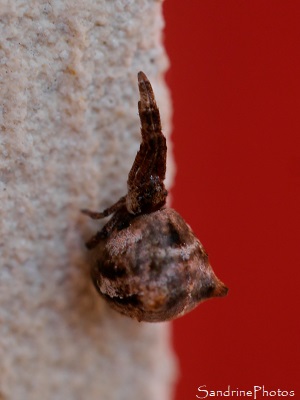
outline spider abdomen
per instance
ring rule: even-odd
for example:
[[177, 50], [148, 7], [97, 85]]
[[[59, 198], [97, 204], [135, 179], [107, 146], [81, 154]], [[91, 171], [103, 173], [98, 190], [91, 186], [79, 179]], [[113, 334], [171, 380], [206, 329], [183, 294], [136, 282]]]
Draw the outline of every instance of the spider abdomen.
[[215, 275], [209, 263], [207, 254], [189, 226], [175, 210], [168, 208], [164, 208], [154, 212], [133, 217], [127, 226], [120, 228], [121, 224], [117, 224], [107, 238], [101, 240], [93, 251], [94, 263], [92, 269], [92, 275], [93, 281], [98, 291], [110, 304], [113, 308], [122, 313], [137, 320], [153, 322], [169, 320], [182, 315], [196, 307], [200, 302], [211, 297], [227, 295], [227, 288]]

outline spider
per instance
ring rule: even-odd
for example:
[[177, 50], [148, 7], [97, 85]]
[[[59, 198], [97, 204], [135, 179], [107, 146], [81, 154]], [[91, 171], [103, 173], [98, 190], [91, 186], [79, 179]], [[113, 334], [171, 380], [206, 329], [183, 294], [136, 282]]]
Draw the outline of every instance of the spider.
[[166, 169], [167, 145], [161, 126], [160, 115], [151, 85], [144, 72], [138, 72], [138, 84], [140, 96], [138, 107], [141, 124], [142, 143], [129, 173], [127, 183], [128, 193], [110, 207], [101, 212], [96, 212], [85, 209], [81, 211], [93, 219], [99, 219], [112, 215], [111, 219], [86, 243], [86, 247], [94, 252], [94, 260], [91, 272], [93, 282], [100, 295], [105, 298], [114, 309], [130, 317], [141, 321], [156, 322], [170, 320], [183, 315], [194, 308], [202, 301], [212, 297], [227, 295], [228, 289], [215, 275], [209, 263], [207, 254], [189, 226], [175, 210], [166, 206], [167, 191], [164, 184]]

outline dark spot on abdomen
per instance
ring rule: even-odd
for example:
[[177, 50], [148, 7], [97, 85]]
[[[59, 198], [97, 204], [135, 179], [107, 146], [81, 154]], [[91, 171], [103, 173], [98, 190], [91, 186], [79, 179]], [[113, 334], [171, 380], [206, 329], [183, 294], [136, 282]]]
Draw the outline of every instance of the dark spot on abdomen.
[[113, 265], [112, 263], [106, 263], [98, 260], [97, 265], [98, 270], [102, 277], [109, 279], [113, 281], [126, 275], [126, 269], [122, 267]]
[[172, 222], [168, 222], [168, 231], [169, 229], [168, 236], [168, 244], [172, 247], [178, 247], [182, 245], [183, 243], [181, 239], [181, 237], [178, 231]]

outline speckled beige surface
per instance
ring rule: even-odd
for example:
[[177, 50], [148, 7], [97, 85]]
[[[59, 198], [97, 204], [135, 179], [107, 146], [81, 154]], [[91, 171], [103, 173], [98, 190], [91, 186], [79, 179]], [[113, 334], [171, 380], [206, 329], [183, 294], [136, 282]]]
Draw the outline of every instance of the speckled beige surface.
[[0, 124], [1, 128], [0, 173], [0, 400], [87, 399], [91, 400], [170, 399], [176, 370], [170, 343], [169, 324], [139, 323], [115, 313], [97, 295], [91, 284], [84, 242], [101, 225], [80, 214], [80, 208], [103, 209], [125, 193], [127, 176], [140, 142], [137, 109], [138, 95], [136, 73], [142, 69], [151, 79], [161, 111], [165, 134], [169, 133], [169, 96], [161, 76], [168, 63], [161, 43], [162, 19], [161, 2], [151, 0], [85, 1], [68, 1], [0, 0]]

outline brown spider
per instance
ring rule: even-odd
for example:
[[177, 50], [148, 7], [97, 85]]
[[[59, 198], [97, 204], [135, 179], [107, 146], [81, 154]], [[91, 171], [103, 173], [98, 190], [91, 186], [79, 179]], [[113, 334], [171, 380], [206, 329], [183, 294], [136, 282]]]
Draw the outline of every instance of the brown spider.
[[175, 210], [165, 207], [167, 194], [164, 184], [166, 169], [166, 157], [167, 151], [166, 140], [162, 132], [159, 112], [151, 85], [145, 74], [139, 71], [138, 80], [140, 99], [138, 105], [141, 127], [142, 142], [128, 177], [128, 194], [122, 197], [113, 205], [102, 212], [94, 212], [86, 209], [81, 211], [93, 219], [100, 219], [113, 214], [112, 218], [105, 224], [103, 228], [86, 243], [87, 249], [94, 249], [94, 263], [92, 267], [92, 279], [97, 290], [110, 304], [116, 310], [135, 319], [152, 322], [169, 320], [183, 315], [192, 309], [202, 301], [211, 297], [227, 295], [228, 289], [215, 275], [209, 263], [207, 254], [189, 226]]

